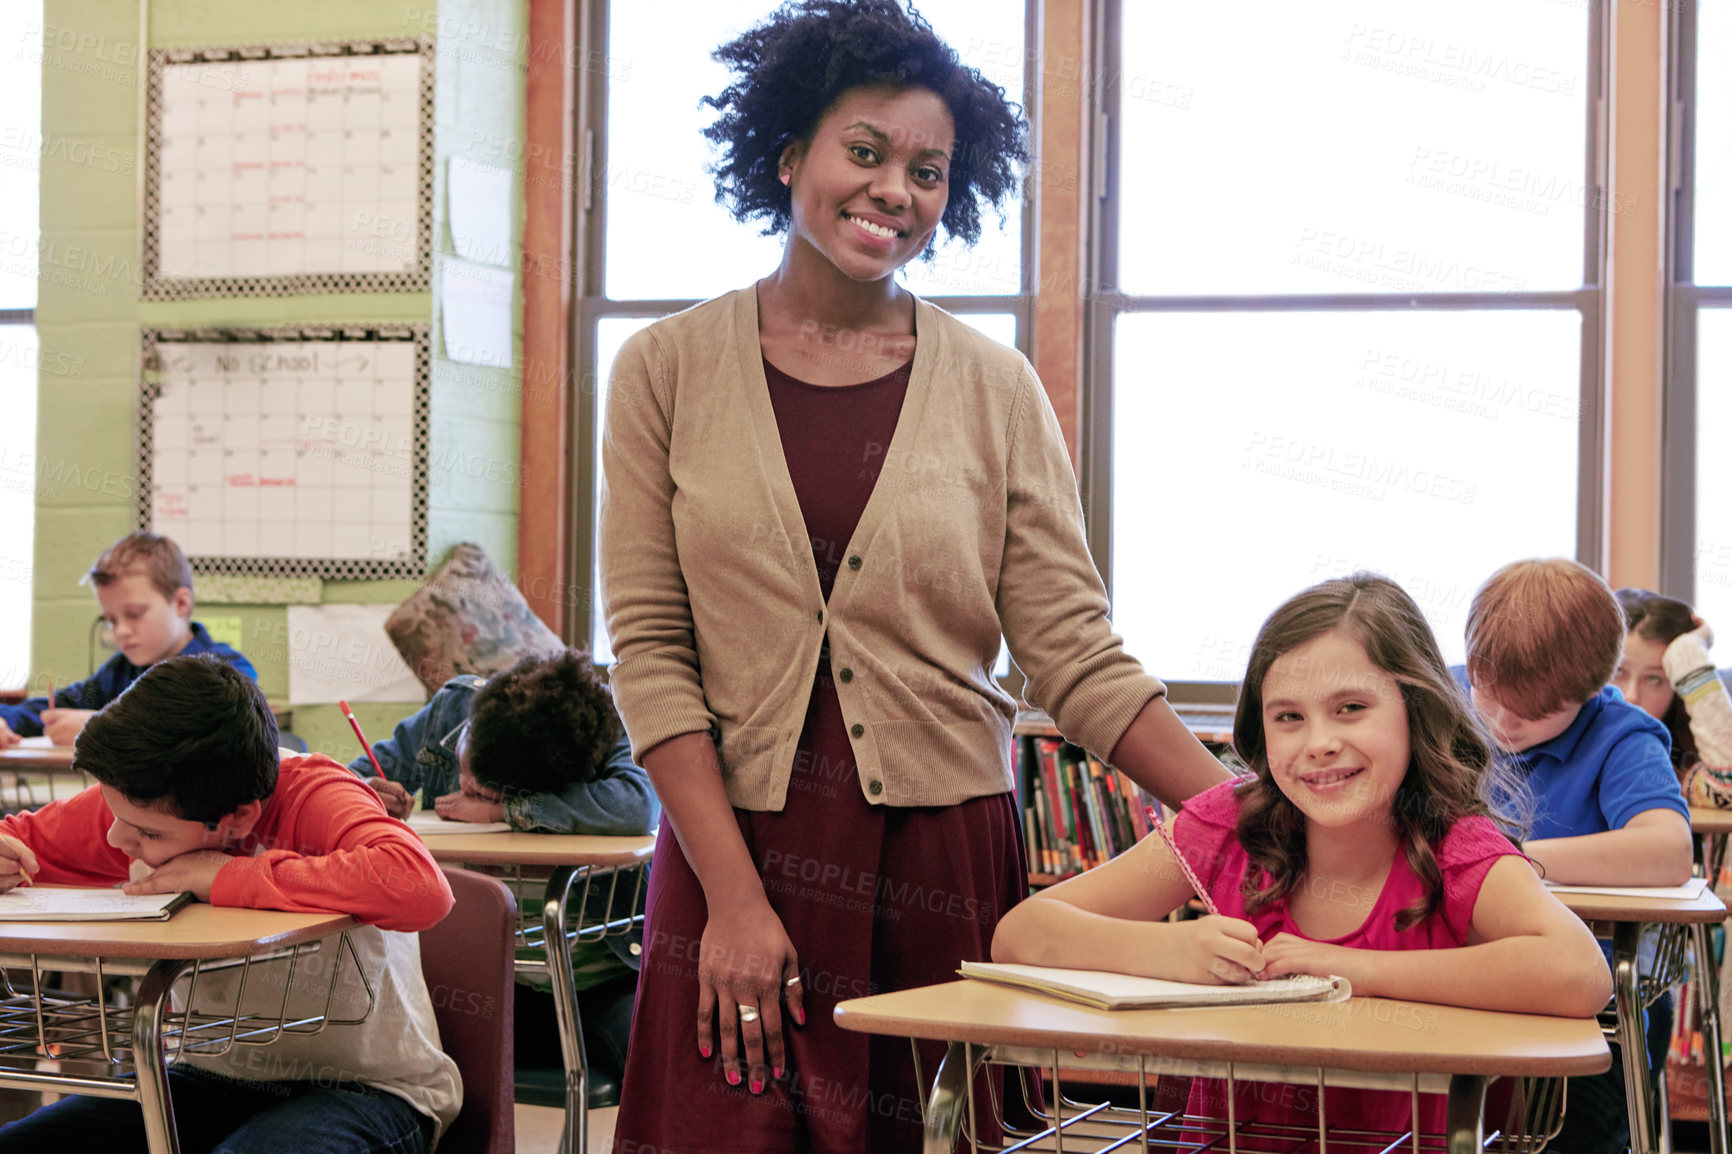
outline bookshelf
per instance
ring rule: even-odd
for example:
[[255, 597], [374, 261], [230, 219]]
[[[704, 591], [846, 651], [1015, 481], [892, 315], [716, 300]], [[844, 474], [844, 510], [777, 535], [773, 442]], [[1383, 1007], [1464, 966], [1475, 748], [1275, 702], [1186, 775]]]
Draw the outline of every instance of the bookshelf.
[[[1064, 740], [1050, 718], [1041, 712], [1020, 713], [1013, 730], [1015, 778], [1031, 868], [1028, 878], [1031, 889], [1049, 886], [1102, 863], [1130, 848], [1151, 830], [1145, 809], [1160, 804], [1122, 773], [1082, 748]], [[1187, 728], [1217, 755], [1231, 756], [1232, 706], [1175, 709]]]

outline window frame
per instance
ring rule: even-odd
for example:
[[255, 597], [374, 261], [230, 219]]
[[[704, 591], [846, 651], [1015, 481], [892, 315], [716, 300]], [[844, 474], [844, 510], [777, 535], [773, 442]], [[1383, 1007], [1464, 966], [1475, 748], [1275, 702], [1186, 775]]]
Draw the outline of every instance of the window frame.
[[[1600, 209], [1583, 208], [1583, 284], [1579, 289], [1505, 293], [1415, 293], [1132, 295], [1119, 290], [1119, 223], [1123, 204], [1115, 185], [1121, 151], [1124, 0], [1092, 0], [1096, 5], [1094, 56], [1098, 69], [1094, 187], [1098, 198], [1090, 229], [1088, 283], [1095, 287], [1085, 299], [1085, 361], [1079, 430], [1080, 484], [1089, 514], [1088, 537], [1092, 557], [1112, 596], [1112, 436], [1114, 337], [1118, 317], [1153, 312], [1356, 312], [1556, 309], [1579, 311], [1582, 321], [1576, 532], [1576, 560], [1598, 570], [1604, 558], [1606, 403], [1601, 385], [1605, 372], [1605, 265], [1608, 248], [1606, 83], [1609, 67], [1610, 21], [1605, 0], [1588, 0], [1588, 58], [1586, 63], [1584, 184]], [[1169, 697], [1176, 702], [1218, 705], [1236, 700], [1238, 682], [1168, 680]]]
[[[571, 378], [575, 383], [570, 404], [570, 464], [569, 585], [589, 589], [590, 597], [568, 614], [566, 631], [570, 642], [593, 650], [593, 601], [600, 593], [593, 585], [599, 466], [594, 447], [600, 422], [599, 383], [609, 367], [597, 364], [599, 322], [606, 319], [659, 318], [700, 303], [700, 298], [613, 299], [604, 295], [607, 210], [605, 188], [599, 194], [597, 175], [607, 172], [608, 67], [610, 0], [587, 0], [579, 17], [577, 61], [603, 63], [580, 69], [574, 138], [580, 149], [571, 168], [575, 203], [574, 296], [569, 337]], [[1035, 300], [1033, 286], [1038, 284], [1040, 183], [1031, 173], [1022, 190], [1020, 290], [1015, 294], [934, 296], [922, 298], [954, 314], [1012, 314], [1016, 323], [1016, 348], [1032, 360]], [[1039, 73], [1041, 19], [1046, 0], [1024, 0], [1024, 111], [1029, 127], [1030, 152], [1038, 156], [1041, 124]]]
[[1697, 92], [1696, 79], [1699, 69], [1698, 0], [1678, 0], [1668, 7], [1667, 41], [1670, 96], [1667, 113], [1667, 186], [1669, 198], [1665, 247], [1665, 339], [1663, 357], [1660, 558], [1660, 591], [1694, 605], [1696, 598], [1697, 495], [1697, 423], [1699, 319], [1703, 308], [1732, 308], [1732, 285], [1705, 286], [1695, 283], [1696, 197], [1695, 193]]

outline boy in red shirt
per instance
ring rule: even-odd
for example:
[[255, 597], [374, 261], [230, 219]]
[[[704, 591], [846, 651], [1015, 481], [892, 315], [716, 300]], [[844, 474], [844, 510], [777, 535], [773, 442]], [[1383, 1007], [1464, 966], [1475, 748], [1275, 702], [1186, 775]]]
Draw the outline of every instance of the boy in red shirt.
[[[362, 1018], [350, 1025], [334, 1021], [317, 1035], [286, 1036], [266, 1049], [234, 1046], [228, 1055], [184, 1055], [169, 1072], [170, 1090], [184, 1148], [261, 1154], [385, 1150], [426, 1154], [461, 1106], [461, 1089], [455, 1066], [441, 1050], [432, 1005], [420, 972], [418, 931], [438, 923], [453, 904], [449, 886], [420, 841], [386, 814], [372, 789], [323, 755], [279, 756], [275, 721], [257, 684], [213, 656], [175, 658], [154, 665], [121, 696], [91, 718], [77, 739], [74, 764], [100, 783], [74, 796], [0, 821], [0, 893], [26, 881], [123, 887], [131, 894], [189, 891], [214, 905], [350, 914], [366, 924], [350, 932], [354, 964], [327, 942], [316, 964], [303, 964], [300, 972], [322, 975], [306, 996], [320, 996], [338, 966], [337, 1004], [365, 1009], [369, 1000], [356, 965], [373, 985], [371, 1013], [333, 1012], [332, 1018]], [[0, 1150], [143, 1149], [143, 1114], [131, 1101], [74, 1095], [0, 1130]], [[200, 1010], [210, 1005], [200, 982]]]

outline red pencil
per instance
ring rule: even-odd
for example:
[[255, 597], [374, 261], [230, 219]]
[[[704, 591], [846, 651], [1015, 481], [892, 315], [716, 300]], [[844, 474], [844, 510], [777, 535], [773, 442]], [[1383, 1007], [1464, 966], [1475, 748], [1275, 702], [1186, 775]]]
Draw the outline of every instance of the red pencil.
[[1207, 890], [1180, 851], [1175, 841], [1166, 828], [1159, 811], [1152, 807], [1147, 807], [1147, 816], [1152, 827], [1159, 835], [1210, 914], [1219, 915], [1219, 910], [1213, 901]]
[[340, 700], [338, 704], [342, 712], [346, 717], [363, 747], [378, 776], [382, 778], [386, 776], [383, 771], [372, 749], [371, 744], [365, 736], [353, 712], [345, 701]]

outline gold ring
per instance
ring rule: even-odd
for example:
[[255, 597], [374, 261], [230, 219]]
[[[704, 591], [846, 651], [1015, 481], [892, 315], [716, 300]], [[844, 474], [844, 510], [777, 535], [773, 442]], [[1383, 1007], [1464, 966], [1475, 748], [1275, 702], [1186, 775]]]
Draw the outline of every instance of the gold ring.
[[785, 981], [785, 986], [792, 986], [800, 983], [801, 979], [800, 975], [796, 974]]
[[739, 1019], [742, 1024], [747, 1024], [758, 1021], [760, 1015], [758, 1008], [754, 1006], [742, 1003], [737, 1005]]

